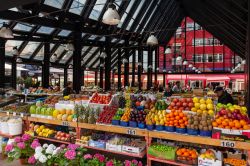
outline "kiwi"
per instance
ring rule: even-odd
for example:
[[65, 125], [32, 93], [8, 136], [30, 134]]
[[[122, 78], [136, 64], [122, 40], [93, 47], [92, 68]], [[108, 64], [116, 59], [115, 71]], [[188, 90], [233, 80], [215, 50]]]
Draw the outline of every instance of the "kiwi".
[[203, 127], [204, 132], [205, 131], [208, 131], [208, 127]]
[[201, 123], [203, 126], [207, 126], [207, 122], [205, 121], [201, 121]]
[[193, 124], [189, 126], [191, 127], [189, 128], [194, 129], [194, 125]]
[[188, 124], [192, 124], [193, 122], [190, 118], [188, 121]]
[[212, 130], [212, 126], [210, 124], [208, 127], [209, 132], [210, 131]]
[[197, 130], [199, 129], [198, 126], [195, 126], [194, 129]]
[[198, 125], [199, 123], [196, 119], [193, 123], [194, 125]]

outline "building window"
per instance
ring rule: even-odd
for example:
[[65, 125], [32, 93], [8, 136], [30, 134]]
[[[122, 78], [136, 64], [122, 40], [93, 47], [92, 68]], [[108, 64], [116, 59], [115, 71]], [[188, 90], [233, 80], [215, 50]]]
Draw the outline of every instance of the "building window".
[[197, 38], [192, 40], [192, 45], [199, 46], [203, 46], [203, 38]]
[[223, 54], [221, 54], [217, 53], [219, 54], [214, 54], [214, 62], [223, 62]]
[[178, 29], [176, 31], [176, 38], [180, 38], [181, 36], [182, 31], [182, 27], [178, 27]]
[[203, 61], [203, 55], [201, 54], [195, 54], [197, 55], [193, 55], [193, 59], [195, 60], [195, 63], [202, 63]]
[[[205, 38], [204, 41], [205, 43], [204, 44], [207, 46], [213, 46], [213, 42], [215, 46], [219, 46], [223, 44], [217, 39], [209, 38]], [[203, 42], [203, 38], [195, 38], [197, 39], [193, 39], [192, 42], [193, 46], [195, 43], [195, 46], [203, 46]]]
[[[194, 31], [194, 23], [192, 22], [190, 22], [186, 24], [186, 30], [189, 31]], [[199, 24], [195, 23], [195, 30], [202, 30], [202, 28]]]
[[176, 51], [177, 54], [180, 54], [181, 52], [181, 43], [173, 43], [172, 48], [172, 50]]

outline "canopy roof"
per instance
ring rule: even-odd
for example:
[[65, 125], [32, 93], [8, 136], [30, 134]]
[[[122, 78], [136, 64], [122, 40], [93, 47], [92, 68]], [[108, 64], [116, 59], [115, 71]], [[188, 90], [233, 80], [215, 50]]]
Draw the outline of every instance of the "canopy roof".
[[[11, 58], [13, 47], [17, 46], [19, 52], [24, 62], [35, 64], [40, 64], [43, 59], [44, 51], [43, 47], [45, 42], [50, 42], [50, 54], [52, 66], [59, 67], [63, 67], [72, 64], [72, 60], [73, 52], [66, 49], [66, 43], [72, 43], [76, 22], [80, 23], [80, 28], [82, 35], [82, 65], [88, 66], [91, 70], [99, 67], [99, 63], [100, 52], [105, 45], [105, 36], [110, 36], [112, 44], [111, 54], [112, 62], [112, 68], [117, 61], [117, 48], [124, 47], [125, 40], [129, 40], [129, 46], [135, 46], [145, 42], [150, 34], [150, 32], [154, 32], [161, 45], [166, 45], [185, 16], [189, 16], [217, 38], [224, 43], [240, 56], [244, 58], [246, 50], [246, 41], [248, 13], [247, 0], [202, 0], [106, 0], [27, 0], [17, 1], [15, 0], [11, 3], [1, 4], [0, 13], [0, 24], [7, 23], [14, 33], [15, 38], [7, 41], [6, 46], [6, 55]], [[109, 2], [114, 3], [121, 18], [121, 23], [117, 26], [109, 26], [102, 23], [101, 20]], [[122, 51], [122, 57], [126, 54]], [[56, 53], [56, 58], [52, 58]]]

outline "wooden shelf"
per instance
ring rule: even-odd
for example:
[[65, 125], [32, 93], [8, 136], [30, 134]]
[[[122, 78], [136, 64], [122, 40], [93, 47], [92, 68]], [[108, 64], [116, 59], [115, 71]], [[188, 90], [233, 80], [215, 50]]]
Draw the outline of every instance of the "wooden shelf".
[[[64, 123], [65, 121], [56, 120], [41, 118], [32, 117], [28, 117], [28, 120], [33, 122], [37, 122], [49, 124], [59, 125], [63, 125], [63, 121]], [[77, 122], [67, 122], [68, 124], [68, 126], [73, 127], [77, 127]]]
[[63, 141], [55, 139], [43, 137], [37, 136], [33, 136], [38, 139], [45, 140], [49, 141], [54, 142], [65, 144], [72, 144], [69, 142]]
[[95, 130], [103, 131], [108, 132], [110, 132], [124, 134], [129, 134], [128, 131], [131, 130], [135, 131], [135, 136], [148, 136], [148, 130], [144, 129], [140, 129], [136, 128], [126, 127], [110, 125], [94, 124], [82, 123], [78, 123], [78, 127], [81, 128]]
[[145, 156], [146, 152], [146, 150], [142, 151], [140, 154], [136, 154], [124, 152], [113, 151], [99, 148], [97, 148], [90, 146], [84, 145], [78, 142], [75, 143], [77, 144], [85, 148], [86, 148], [99, 151], [107, 152], [121, 155], [129, 156], [139, 158], [143, 158]]
[[[188, 135], [175, 133], [166, 132], [152, 131], [148, 131], [149, 137], [154, 138], [166, 139], [175, 141], [184, 142], [192, 143], [197, 144], [201, 144], [215, 146], [221, 146], [221, 142], [224, 140], [218, 139], [213, 139], [209, 137], [195, 136]], [[235, 142], [235, 146], [234, 148], [238, 149], [242, 149], [249, 150], [250, 148], [250, 143], [246, 142], [234, 141]]]
[[[13, 138], [19, 135], [14, 135], [5, 134], [0, 132], [0, 136], [4, 137], [5, 138]], [[22, 134], [18, 134], [20, 135]]]
[[159, 163], [163, 163], [179, 166], [190, 166], [190, 165], [179, 163], [175, 161], [168, 160], [162, 159], [155, 157], [154, 157], [150, 155], [148, 155], [147, 158], [147, 160], [161, 162]]

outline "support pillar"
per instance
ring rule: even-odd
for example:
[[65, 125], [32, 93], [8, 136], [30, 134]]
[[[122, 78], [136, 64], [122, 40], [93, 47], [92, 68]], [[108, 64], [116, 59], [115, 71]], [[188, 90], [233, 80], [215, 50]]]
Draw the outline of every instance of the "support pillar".
[[104, 58], [100, 57], [100, 74], [99, 72], [100, 76], [99, 78], [100, 78], [99, 82], [100, 80], [99, 84], [100, 88], [103, 88], [103, 67], [104, 69], [103, 64], [103, 59]]
[[1, 39], [0, 40], [0, 88], [4, 88], [5, 86], [5, 40]]
[[124, 63], [124, 87], [129, 86], [129, 50], [128, 45], [129, 47], [129, 41], [127, 40], [125, 40], [125, 45], [126, 49], [125, 47], [125, 53], [124, 58], [128, 60], [126, 61], [128, 62]]
[[[81, 75], [82, 80], [82, 84], [80, 85], [84, 86], [85, 84], [85, 72], [86, 68], [83, 67], [82, 70], [82, 77]], [[88, 77], [88, 71], [87, 73], [87, 79]]]
[[143, 54], [143, 50], [140, 46], [138, 49], [138, 88], [140, 91], [142, 86], [141, 79], [141, 74], [143, 65], [142, 58]]
[[[246, 55], [246, 63], [245, 67], [247, 69], [244, 71], [247, 71], [246, 76], [247, 80], [246, 78], [247, 82], [246, 83], [247, 88], [246, 86], [247, 91], [246, 96], [246, 102], [247, 100], [246, 104], [247, 108], [250, 108], [250, 83], [249, 85], [250, 79], [250, 56], [249, 58], [250, 54], [250, 41], [249, 43], [250, 38], [250, 34], [249, 30], [250, 26], [250, 11], [249, 13], [250, 7], [250, 3], [248, 0], [248, 22], [247, 35], [246, 50], [247, 48]], [[250, 115], [250, 111], [248, 109], [248, 115]]]
[[80, 89], [81, 89], [82, 77], [81, 57], [82, 48], [81, 41], [81, 33], [79, 29], [81, 27], [79, 23], [77, 23], [75, 28], [74, 35], [74, 39], [73, 43], [74, 47], [73, 56], [73, 91], [74, 89], [76, 93], [79, 93]]
[[148, 48], [148, 59], [147, 74], [147, 88], [148, 90], [151, 89], [152, 85], [152, 48], [150, 45]]
[[166, 46], [164, 46], [163, 57], [163, 66], [164, 70], [163, 71], [163, 87], [166, 87], [166, 53], [165, 55]]
[[49, 72], [50, 68], [50, 43], [46, 42], [45, 44], [44, 42], [44, 58], [42, 68], [42, 85], [44, 88], [48, 88], [49, 86], [49, 80], [50, 70]]
[[122, 84], [121, 81], [121, 64], [122, 66], [121, 61], [121, 50], [119, 47], [118, 52], [118, 63], [117, 61], [118, 65], [118, 89], [120, 92]]
[[158, 70], [157, 71], [158, 65], [158, 47], [156, 47], [155, 50], [155, 66], [154, 79], [154, 84], [156, 85], [157, 84], [157, 80]]
[[16, 57], [17, 56], [13, 55], [14, 56], [12, 62], [12, 67], [11, 71], [12, 77], [12, 85], [13, 89], [16, 89], [17, 79], [17, 68]]
[[105, 91], [107, 91], [111, 90], [111, 74], [110, 76], [111, 70], [111, 49], [110, 45], [111, 41], [110, 37], [106, 37], [106, 44], [107, 44], [105, 48], [105, 53], [106, 51], [107, 57], [105, 59]]
[[98, 71], [95, 71], [95, 86], [97, 86], [98, 82]]
[[64, 87], [66, 87], [68, 80], [68, 70], [66, 66], [64, 69]]
[[133, 88], [134, 86], [135, 88], [135, 65], [136, 57], [136, 53], [135, 49], [133, 49], [132, 56], [132, 84], [131, 82]]

